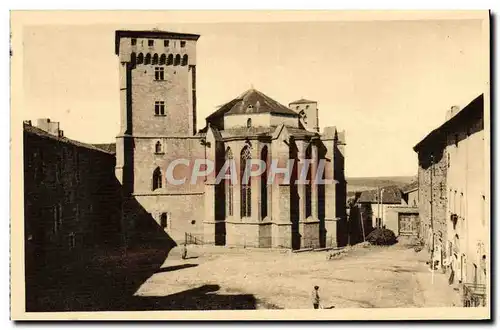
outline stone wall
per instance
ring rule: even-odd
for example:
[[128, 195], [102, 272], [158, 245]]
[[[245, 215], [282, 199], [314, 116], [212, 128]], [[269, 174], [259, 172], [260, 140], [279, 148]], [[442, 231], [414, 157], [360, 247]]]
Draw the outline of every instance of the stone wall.
[[419, 167], [418, 171], [419, 189], [419, 212], [421, 224], [421, 235], [429, 246], [432, 247], [432, 241], [428, 241], [429, 237], [429, 231], [432, 227], [436, 237], [436, 242], [441, 238], [446, 237], [447, 229], [446, 215], [447, 207], [447, 186], [446, 182], [447, 164], [447, 159], [445, 150], [441, 141], [419, 153]]

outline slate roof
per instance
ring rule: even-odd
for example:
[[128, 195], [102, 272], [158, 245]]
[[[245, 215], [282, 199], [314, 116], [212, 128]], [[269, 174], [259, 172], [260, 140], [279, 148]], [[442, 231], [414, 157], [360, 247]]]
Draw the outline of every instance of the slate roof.
[[23, 124], [23, 128], [25, 133], [32, 134], [44, 138], [50, 139], [75, 146], [84, 148], [89, 149], [95, 151], [104, 152], [110, 154], [114, 154], [114, 152], [104, 150], [93, 145], [70, 139], [66, 137], [59, 137], [51, 134], [37, 127], [29, 125]]
[[308, 100], [308, 99], [301, 98], [301, 99], [291, 102], [289, 103], [292, 104], [298, 104], [313, 103], [317, 103], [317, 101]]
[[[386, 187], [382, 187], [384, 190], [382, 198], [382, 204], [401, 204], [402, 193], [400, 189], [396, 186], [388, 186]], [[379, 196], [379, 190], [375, 189], [373, 190], [363, 191], [360, 196], [358, 200], [359, 203], [377, 203]]]
[[250, 89], [239, 96], [223, 105], [217, 110], [207, 117], [208, 120], [222, 116], [231, 115], [251, 114], [268, 113], [286, 115], [296, 117], [299, 115], [294, 111], [285, 106], [259, 91], [254, 89]]

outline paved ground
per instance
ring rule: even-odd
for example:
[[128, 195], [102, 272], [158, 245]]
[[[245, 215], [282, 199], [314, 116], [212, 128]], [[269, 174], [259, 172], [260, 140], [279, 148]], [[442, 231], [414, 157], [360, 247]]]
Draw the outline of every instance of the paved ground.
[[134, 296], [136, 309], [221, 309], [312, 308], [311, 295], [314, 284], [320, 286], [321, 305], [339, 308], [374, 307], [384, 308], [397, 307], [450, 307], [459, 304], [458, 293], [448, 286], [446, 275], [435, 272], [434, 278], [425, 263], [425, 252], [416, 253], [413, 249], [400, 245], [390, 247], [358, 246], [333, 260], [327, 260], [326, 256], [330, 252], [314, 252], [292, 253], [285, 251], [276, 251], [189, 246], [189, 259], [181, 260], [179, 248], [175, 248], [159, 269], [137, 288]]

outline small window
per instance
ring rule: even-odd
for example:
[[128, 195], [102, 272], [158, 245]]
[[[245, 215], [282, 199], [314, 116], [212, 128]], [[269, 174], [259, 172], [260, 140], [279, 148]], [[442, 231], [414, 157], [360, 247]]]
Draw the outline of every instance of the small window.
[[148, 40], [148, 45], [149, 47], [153, 47], [154, 45], [154, 40], [150, 40], [152, 39]]
[[186, 41], [180, 41], [180, 47], [183, 48], [186, 46]]
[[447, 167], [449, 168], [451, 164], [450, 159], [450, 155], [448, 152], [447, 157]]
[[162, 67], [155, 67], [155, 80], [158, 81], [163, 81], [164, 79], [164, 68]]
[[306, 109], [309, 109], [309, 105], [306, 105]]
[[164, 40], [164, 47], [169, 47], [169, 40]]
[[165, 102], [163, 101], [156, 101], [155, 104], [155, 115], [160, 116], [164, 116], [165, 114]]
[[182, 62], [181, 64], [182, 66], [186, 66], [188, 63], [188, 56], [186, 53], [182, 58]]
[[247, 121], [247, 126], [249, 129], [252, 125], [252, 121], [251, 118], [248, 118]]
[[168, 218], [166, 213], [162, 213], [160, 217], [160, 222], [161, 228], [166, 229], [167, 227], [167, 220]]
[[162, 145], [160, 141], [157, 141], [155, 145], [155, 153], [158, 153], [156, 154], [162, 153]]
[[131, 41], [131, 45], [134, 46], [137, 44], [137, 39], [136, 38], [132, 38]]
[[299, 108], [298, 104], [296, 107], [296, 110], [300, 109]]
[[153, 173], [152, 187], [153, 191], [157, 189], [163, 188], [162, 187], [162, 174], [160, 169], [159, 167], [155, 169]]

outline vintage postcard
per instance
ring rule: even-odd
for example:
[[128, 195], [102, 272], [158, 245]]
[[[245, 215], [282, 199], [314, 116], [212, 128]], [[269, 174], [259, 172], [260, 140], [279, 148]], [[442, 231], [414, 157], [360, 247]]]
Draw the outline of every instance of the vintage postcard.
[[15, 320], [408, 320], [489, 319], [491, 306], [490, 247], [490, 19], [488, 11], [199, 11], [15, 11], [11, 13], [11, 96], [12, 167], [11, 179], [11, 317]]

